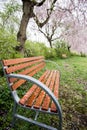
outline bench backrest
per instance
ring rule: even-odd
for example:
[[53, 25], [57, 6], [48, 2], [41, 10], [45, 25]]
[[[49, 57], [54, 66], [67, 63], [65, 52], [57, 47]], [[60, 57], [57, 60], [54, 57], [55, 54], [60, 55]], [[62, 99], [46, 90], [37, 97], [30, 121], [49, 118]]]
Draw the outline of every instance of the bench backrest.
[[[26, 75], [33, 76], [38, 72], [45, 67], [44, 57], [42, 56], [40, 56], [38, 57], [21, 58], [13, 59], [4, 60], [2, 61], [3, 67], [5, 74], [5, 75], [13, 73]], [[14, 78], [10, 78], [8, 79], [7, 79], [9, 84], [13, 83], [11, 84], [13, 84], [11, 87], [12, 90], [16, 90], [18, 88], [27, 81], [24, 80], [22, 79], [17, 80], [19, 79]]]

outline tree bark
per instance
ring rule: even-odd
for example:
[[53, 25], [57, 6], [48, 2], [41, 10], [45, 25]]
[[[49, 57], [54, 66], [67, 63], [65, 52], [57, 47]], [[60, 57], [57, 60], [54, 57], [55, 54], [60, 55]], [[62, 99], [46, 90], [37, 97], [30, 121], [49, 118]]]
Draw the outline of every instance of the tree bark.
[[22, 19], [20, 25], [20, 26], [17, 36], [17, 40], [20, 44], [20, 45], [16, 47], [16, 50], [22, 53], [23, 55], [24, 51], [24, 46], [26, 39], [26, 29], [30, 18], [32, 18], [34, 14], [33, 15], [33, 10], [34, 6], [33, 3], [28, 0], [22, 0], [23, 4], [23, 12]]
[[49, 40], [50, 46], [52, 49], [52, 42], [53, 41]]

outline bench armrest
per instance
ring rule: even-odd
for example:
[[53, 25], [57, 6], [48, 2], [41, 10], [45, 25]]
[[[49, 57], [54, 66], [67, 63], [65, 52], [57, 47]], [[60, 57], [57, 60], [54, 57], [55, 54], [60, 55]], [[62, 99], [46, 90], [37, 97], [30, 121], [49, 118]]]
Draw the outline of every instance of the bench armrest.
[[[60, 119], [62, 119], [61, 114], [62, 116], [62, 113], [60, 105], [58, 101], [50, 89], [45, 85], [38, 80], [30, 76], [23, 75], [19, 74], [8, 74], [7, 77], [16, 78], [23, 79], [27, 81], [31, 82], [37, 85], [47, 93], [51, 98], [55, 104], [58, 111], [58, 113], [60, 117]], [[12, 92], [16, 95], [15, 92], [15, 91]], [[16, 96], [16, 97], [17, 97], [18, 96]]]

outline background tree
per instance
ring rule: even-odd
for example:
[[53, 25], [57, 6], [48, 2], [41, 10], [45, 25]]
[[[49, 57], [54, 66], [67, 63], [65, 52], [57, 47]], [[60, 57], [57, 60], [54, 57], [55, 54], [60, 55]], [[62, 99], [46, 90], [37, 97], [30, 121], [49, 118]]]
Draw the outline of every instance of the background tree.
[[[48, 41], [51, 48], [53, 47], [52, 43], [56, 40], [60, 38], [62, 35], [60, 31], [62, 28], [62, 22], [61, 24], [63, 17], [63, 13], [57, 11], [53, 11], [51, 15], [51, 17], [47, 24], [45, 24], [44, 28], [42, 28], [38, 27], [39, 31], [45, 36]], [[57, 18], [59, 19], [56, 19]]]
[[4, 29], [8, 30], [8, 32], [12, 34], [13, 33], [17, 32], [18, 29], [20, 24], [21, 9], [21, 5], [19, 5], [17, 1], [13, 0], [10, 0], [9, 3], [5, 4], [3, 9], [4, 10], [0, 11], [0, 27]]
[[51, 0], [51, 5], [49, 11], [47, 8], [47, 15], [46, 19], [42, 22], [40, 22], [34, 11], [35, 7], [39, 7], [43, 5], [46, 1], [47, 0], [41, 0], [41, 2], [39, 2], [36, 0], [22, 0], [23, 6], [23, 14], [19, 30], [17, 35], [17, 39], [20, 44], [20, 46], [17, 46], [16, 49], [22, 53], [24, 53], [24, 46], [26, 39], [26, 31], [28, 23], [31, 18], [34, 18], [36, 22], [38, 25], [39, 26], [41, 27], [45, 25], [47, 22], [53, 9], [54, 5], [55, 4], [57, 0]]
[[83, 0], [85, 1], [77, 1], [75, 4], [75, 1], [71, 1], [73, 6], [73, 7], [70, 13], [72, 14], [70, 18], [69, 15], [70, 17], [69, 13], [67, 16], [68, 16], [66, 20], [65, 19], [65, 24], [64, 24], [66, 32], [65, 30], [65, 32], [63, 36], [63, 37], [67, 42], [68, 40], [69, 45], [70, 45], [72, 50], [79, 52], [79, 53], [82, 52], [87, 54], [87, 41], [86, 43], [87, 39], [86, 37], [87, 25], [87, 10], [86, 12], [87, 5], [87, 1]]
[[[57, 0], [55, 7], [53, 11], [47, 24], [42, 28], [38, 27], [40, 32], [45, 36], [48, 41], [50, 45], [51, 48], [52, 46], [52, 42], [56, 40], [62, 38], [60, 39], [66, 40], [69, 38], [67, 37], [71, 35], [71, 32], [72, 34], [72, 38], [74, 34], [76, 37], [76, 33], [73, 34], [72, 32], [76, 32], [77, 32], [77, 26], [78, 28], [78, 32], [79, 30], [80, 28], [81, 30], [81, 26], [86, 26], [87, 22], [87, 18], [86, 16], [87, 12], [86, 10], [87, 2], [85, 0], [83, 1], [76, 0], [78, 1], [72, 0], [74, 1], [70, 0], [65, 0], [67, 1], [61, 0], [63, 1]], [[70, 49], [71, 45], [72, 44], [74, 44], [70, 42], [70, 40], [67, 41], [71, 43], [70, 45], [68, 45], [69, 51]], [[77, 45], [78, 43], [76, 42], [77, 47], [79, 45]], [[78, 27], [77, 25], [78, 22]], [[61, 29], [61, 34], [60, 32]], [[67, 38], [65, 38], [66, 36]]]

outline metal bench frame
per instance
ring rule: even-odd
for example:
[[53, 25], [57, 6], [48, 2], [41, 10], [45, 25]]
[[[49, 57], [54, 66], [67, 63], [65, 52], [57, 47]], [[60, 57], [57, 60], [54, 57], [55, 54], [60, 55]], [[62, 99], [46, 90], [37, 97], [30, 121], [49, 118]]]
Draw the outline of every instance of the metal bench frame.
[[[13, 73], [9, 74], [6, 74], [4, 69], [5, 69], [2, 62], [1, 61], [3, 69], [3, 70], [6, 77], [9, 88], [10, 88], [11, 84], [9, 84], [8, 78], [14, 78], [23, 79], [29, 82], [33, 82], [31, 83], [38, 85], [41, 89], [45, 91], [53, 101], [55, 104], [58, 111], [57, 113], [51, 112], [50, 109], [47, 111], [40, 109], [35, 109], [34, 107], [30, 108], [26, 106], [19, 104], [19, 101], [20, 99], [17, 94], [16, 90], [12, 91], [11, 89], [11, 93], [14, 99], [14, 103], [13, 114], [12, 126], [14, 126], [15, 122], [15, 119], [18, 118], [26, 121], [39, 126], [45, 128], [49, 130], [62, 130], [62, 113], [60, 105], [58, 101], [50, 89], [44, 84], [38, 80], [30, 76], [18, 74], [11, 74]], [[39, 112], [41, 112], [49, 114], [53, 114], [57, 116], [58, 116], [59, 120], [59, 123], [58, 128], [55, 128], [51, 126], [45, 124], [37, 121], [37, 119]], [[21, 115], [17, 114], [17, 106], [19, 106], [27, 109], [34, 110], [36, 113], [34, 120]], [[46, 62], [50, 62], [52, 61], [46, 60], [44, 61]], [[51, 63], [55, 63], [53, 64], [58, 65], [54, 62]]]

